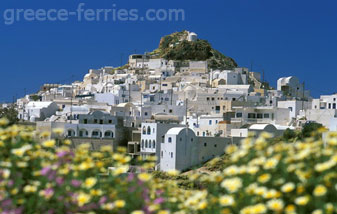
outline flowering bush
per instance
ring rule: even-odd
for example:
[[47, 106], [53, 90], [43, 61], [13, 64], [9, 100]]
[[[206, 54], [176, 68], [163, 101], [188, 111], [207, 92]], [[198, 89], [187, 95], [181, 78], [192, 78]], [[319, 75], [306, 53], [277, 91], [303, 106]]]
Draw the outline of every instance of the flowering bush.
[[[110, 147], [102, 147], [101, 151], [95, 152], [90, 151], [88, 145], [83, 145], [75, 150], [70, 150], [69, 141], [47, 140], [49, 133], [38, 133], [23, 127], [16, 126], [6, 127], [6, 120], [0, 120], [0, 198], [0, 213], [105, 213], [138, 214], [153, 213], [164, 214], [173, 213], [177, 214], [202, 213], [314, 213], [337, 213], [337, 134], [329, 134], [325, 149], [322, 141], [308, 138], [301, 142], [292, 143], [282, 142], [273, 144], [269, 143], [272, 136], [268, 134], [263, 134], [257, 139], [248, 138], [242, 142], [241, 147], [229, 146], [226, 151], [228, 156], [224, 159], [214, 159], [208, 165], [223, 163], [223, 170], [204, 174], [194, 173], [186, 175], [180, 175], [173, 171], [165, 175], [154, 175], [143, 172], [137, 174], [127, 173], [130, 160], [128, 156], [124, 155], [122, 148], [113, 153]], [[154, 162], [148, 161], [141, 164], [144, 170], [154, 167]], [[190, 181], [189, 188], [182, 188], [178, 180]], [[41, 138], [41, 144], [34, 140], [37, 136]], [[112, 167], [111, 173], [107, 174], [108, 167]], [[61, 133], [60, 129], [54, 132]]]

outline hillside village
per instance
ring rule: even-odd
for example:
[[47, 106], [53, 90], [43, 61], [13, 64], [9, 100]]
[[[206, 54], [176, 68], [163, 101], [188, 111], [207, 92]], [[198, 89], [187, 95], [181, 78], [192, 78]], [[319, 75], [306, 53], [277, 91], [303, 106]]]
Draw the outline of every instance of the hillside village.
[[277, 82], [277, 89], [272, 88], [264, 81], [261, 73], [245, 68], [239, 67], [234, 60], [211, 48], [207, 42], [198, 38], [196, 33], [185, 31], [162, 38], [158, 49], [150, 53], [130, 55], [127, 65], [120, 67], [105, 67], [98, 69], [90, 69], [83, 79], [68, 85], [52, 84], [44, 84], [37, 94], [26, 96], [17, 100], [18, 119], [33, 123], [39, 132], [50, 131], [59, 128], [64, 130], [64, 137], [71, 140], [74, 147], [89, 142], [93, 151], [104, 145], [111, 145], [114, 149], [120, 146], [126, 147], [128, 154], [133, 157], [157, 156], [156, 169], [161, 171], [178, 170], [183, 171], [223, 154], [228, 145], [237, 144], [251, 132], [257, 134], [267, 132], [280, 137], [287, 129], [294, 130], [300, 129], [307, 123], [318, 122], [332, 131], [337, 131], [337, 94], [323, 95], [318, 99], [313, 99], [300, 80], [296, 76], [280, 77]]

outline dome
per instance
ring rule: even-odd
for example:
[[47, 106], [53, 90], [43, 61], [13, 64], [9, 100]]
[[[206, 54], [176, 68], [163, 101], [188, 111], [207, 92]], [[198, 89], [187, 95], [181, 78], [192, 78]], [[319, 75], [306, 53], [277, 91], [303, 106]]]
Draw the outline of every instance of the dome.
[[196, 88], [192, 86], [188, 85], [190, 86], [188, 86], [184, 89], [185, 95], [186, 98], [190, 100], [194, 100], [196, 96]]

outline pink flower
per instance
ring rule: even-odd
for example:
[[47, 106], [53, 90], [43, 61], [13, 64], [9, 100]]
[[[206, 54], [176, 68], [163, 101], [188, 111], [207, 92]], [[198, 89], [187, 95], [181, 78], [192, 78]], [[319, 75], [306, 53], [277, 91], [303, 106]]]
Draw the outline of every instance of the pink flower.
[[51, 169], [50, 167], [44, 167], [41, 171], [41, 175], [42, 175], [46, 176], [49, 172]]
[[61, 177], [57, 177], [56, 180], [56, 182], [59, 186], [63, 184], [64, 183], [64, 179]]
[[75, 187], [79, 187], [81, 185], [81, 181], [73, 179], [71, 182], [71, 185]]

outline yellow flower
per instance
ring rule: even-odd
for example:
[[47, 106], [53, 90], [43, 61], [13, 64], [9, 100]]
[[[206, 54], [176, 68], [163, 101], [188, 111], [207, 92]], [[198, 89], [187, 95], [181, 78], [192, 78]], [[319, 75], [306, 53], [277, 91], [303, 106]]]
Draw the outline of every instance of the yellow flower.
[[29, 193], [33, 193], [37, 191], [37, 187], [32, 185], [26, 185], [23, 190], [24, 192]]
[[8, 177], [9, 179], [10, 174], [10, 170], [6, 169], [3, 169], [2, 174], [3, 172], [3, 178], [7, 179]]
[[121, 174], [128, 173], [126, 172], [130, 169], [129, 168], [128, 166], [121, 166], [117, 168], [112, 170], [113, 175], [116, 176], [120, 175]]
[[223, 206], [230, 206], [234, 204], [234, 198], [232, 196], [228, 195], [223, 195], [225, 196], [221, 196], [219, 199], [220, 205]]
[[18, 189], [17, 188], [13, 188], [15, 189], [12, 189], [10, 193], [13, 195], [16, 195], [18, 193]]
[[285, 212], [291, 214], [295, 214], [296, 209], [295, 205], [291, 204], [287, 206], [286, 205]]
[[64, 140], [63, 143], [65, 145], [71, 145], [73, 143], [69, 140]]
[[284, 205], [283, 201], [279, 199], [273, 199], [267, 202], [267, 204], [268, 208], [274, 211], [279, 211], [283, 209]]
[[49, 148], [56, 146], [55, 145], [55, 140], [49, 140], [44, 142], [43, 141], [42, 146]]
[[100, 149], [101, 152], [112, 152], [112, 147], [108, 145], [104, 145], [106, 146], [101, 146]]
[[166, 173], [170, 176], [175, 176], [179, 175], [180, 172], [177, 170], [170, 170]]
[[294, 183], [290, 182], [285, 184], [281, 187], [281, 191], [287, 193], [288, 193], [294, 190], [295, 186]]
[[97, 190], [94, 189], [90, 190], [90, 195], [95, 196], [99, 196], [103, 194], [101, 190]]
[[318, 209], [317, 209], [313, 211], [312, 214], [323, 214], [323, 211]]
[[170, 214], [170, 212], [166, 210], [161, 210], [157, 213], [160, 214]]
[[201, 210], [205, 209], [207, 206], [207, 202], [205, 201], [203, 201], [198, 204], [198, 209]]
[[123, 200], [118, 200], [114, 202], [115, 207], [119, 208], [123, 208], [125, 205], [125, 201]]
[[258, 172], [259, 168], [260, 167], [254, 166], [250, 166], [248, 167], [247, 168], [247, 172], [252, 175], [254, 175]]
[[84, 183], [84, 186], [89, 189], [90, 188], [91, 188], [97, 183], [97, 179], [92, 177], [91, 178], [87, 178]]
[[40, 135], [41, 138], [46, 138], [50, 137], [50, 132], [44, 131], [46, 132], [42, 132]]
[[300, 206], [305, 206], [309, 201], [309, 197], [307, 196], [302, 196], [300, 197], [299, 197], [295, 199], [295, 203]]
[[131, 212], [131, 214], [145, 214], [144, 211], [138, 210]]
[[230, 166], [225, 169], [224, 170], [224, 174], [227, 176], [232, 176], [238, 174], [239, 168], [237, 166], [233, 165], [231, 166]]
[[237, 146], [233, 145], [231, 145], [226, 148], [226, 152], [227, 154], [231, 154], [238, 150]]
[[326, 187], [322, 185], [318, 185], [314, 190], [313, 194], [318, 197], [323, 196], [325, 195], [327, 191]]
[[54, 134], [58, 135], [62, 135], [64, 133], [64, 129], [60, 128], [56, 128], [52, 130]]
[[0, 121], [0, 126], [5, 126], [9, 124], [9, 120], [5, 118], [1, 118]]
[[264, 165], [264, 169], [269, 170], [267, 169], [272, 169], [276, 167], [279, 161], [275, 158], [272, 158], [268, 159]]
[[90, 195], [86, 194], [82, 192], [78, 195], [77, 199], [78, 205], [81, 206], [82, 206], [90, 201], [91, 198]]
[[138, 175], [138, 179], [144, 182], [145, 182], [149, 181], [152, 177], [150, 174], [146, 173], [141, 173], [139, 174]]
[[258, 177], [258, 182], [263, 183], [265, 183], [269, 181], [271, 177], [271, 175], [266, 173], [264, 174], [262, 174], [262, 175]]
[[27, 151], [31, 149], [33, 147], [30, 145], [25, 145], [20, 148], [14, 149], [13, 150], [12, 148], [11, 153], [19, 157], [22, 157], [25, 153]]
[[277, 191], [273, 189], [272, 189], [268, 191], [263, 194], [263, 197], [267, 199], [276, 198], [278, 198], [280, 195], [281, 194]]
[[242, 180], [240, 178], [236, 177], [234, 178], [225, 179], [221, 184], [221, 186], [231, 193], [237, 192], [240, 187], [241, 189], [242, 185]]
[[263, 195], [268, 191], [266, 187], [257, 187], [254, 191], [255, 194], [262, 196]]

